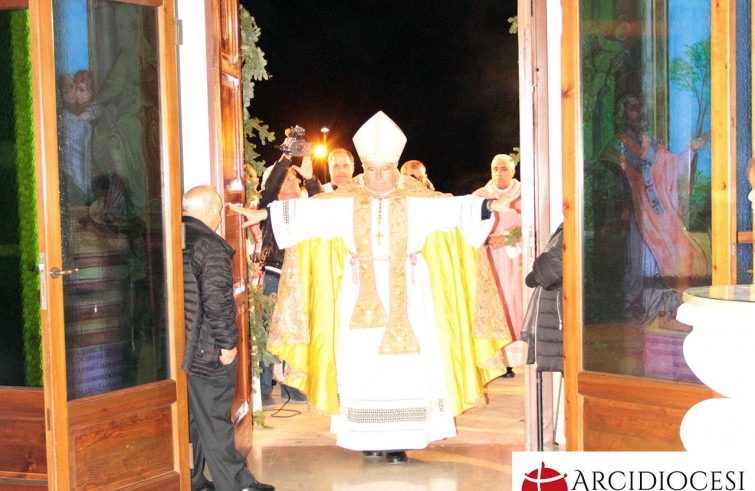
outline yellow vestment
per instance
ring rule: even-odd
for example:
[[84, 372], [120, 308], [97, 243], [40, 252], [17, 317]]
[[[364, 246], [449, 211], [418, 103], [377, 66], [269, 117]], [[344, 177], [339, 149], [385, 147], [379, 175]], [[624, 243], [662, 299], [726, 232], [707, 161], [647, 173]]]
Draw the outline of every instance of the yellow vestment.
[[[435, 313], [452, 413], [457, 415], [482, 401], [482, 386], [505, 371], [506, 364], [501, 351], [511, 338], [488, 258], [483, 248], [476, 250], [466, 243], [458, 229], [447, 232], [435, 232], [427, 238], [421, 252], [428, 266]], [[335, 357], [339, 320], [338, 301], [345, 261], [349, 260], [349, 253], [342, 239], [326, 240], [310, 239], [287, 249], [267, 348], [286, 362], [286, 383], [306, 392], [311, 406], [320, 412], [339, 414]], [[397, 191], [397, 196], [434, 197], [442, 194], [429, 192], [417, 182], [405, 181]], [[364, 189], [355, 183], [321, 197], [359, 197]]]

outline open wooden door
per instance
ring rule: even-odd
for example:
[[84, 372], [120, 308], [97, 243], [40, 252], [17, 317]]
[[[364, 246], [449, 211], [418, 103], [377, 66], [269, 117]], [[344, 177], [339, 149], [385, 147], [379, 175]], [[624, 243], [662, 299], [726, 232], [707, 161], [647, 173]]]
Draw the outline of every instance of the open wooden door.
[[[211, 89], [210, 105], [214, 112], [214, 125], [217, 137], [214, 141], [216, 160], [213, 164], [213, 183], [226, 203], [231, 202], [242, 204], [245, 200], [245, 181], [243, 155], [243, 131], [239, 12], [239, 0], [210, 0], [213, 31], [210, 39], [211, 65]], [[236, 251], [233, 261], [234, 296], [237, 307], [237, 323], [239, 331], [237, 386], [232, 412], [236, 431], [235, 438], [236, 447], [243, 456], [247, 456], [252, 446], [252, 413], [249, 318], [248, 306], [247, 271], [248, 263], [245, 232], [239, 215], [227, 213], [223, 225], [223, 234], [226, 240]]]
[[686, 287], [736, 283], [736, 191], [752, 149], [737, 136], [742, 124], [751, 130], [751, 113], [738, 111], [737, 97], [745, 96], [741, 109], [751, 109], [751, 94], [737, 94], [736, 87], [751, 87], [751, 59], [741, 65], [735, 54], [750, 51], [750, 19], [739, 25], [739, 7], [734, 0], [717, 2], [570, 0], [562, 2], [562, 84], [565, 235], [564, 240], [565, 366], [568, 450], [683, 450], [679, 430], [682, 419], [692, 405], [717, 395], [700, 382], [685, 362], [682, 346], [691, 327], [678, 322], [676, 313]]
[[0, 447], [0, 490], [16, 489], [23, 484], [28, 489], [46, 489], [48, 469], [45, 433], [45, 408], [43, 384], [38, 276], [36, 272], [38, 235], [36, 229], [34, 128], [31, 80], [31, 63], [28, 1], [0, 0], [0, 101], [4, 115], [0, 124], [0, 212], [4, 225], [0, 234], [0, 268], [3, 280], [0, 284], [0, 337], [4, 340], [0, 345], [0, 429], [3, 443]]
[[[173, 2], [158, 0], [119, 1], [99, 0], [0, 1], [0, 7], [22, 8], [25, 18], [26, 42], [14, 31], [15, 40], [26, 45], [31, 68], [10, 85], [15, 89], [26, 78], [31, 111], [25, 125], [33, 149], [15, 160], [31, 163], [32, 189], [16, 190], [21, 218], [37, 217], [32, 270], [38, 272], [34, 282], [21, 281], [30, 288], [36, 288], [37, 327], [23, 344], [26, 365], [41, 367], [40, 388], [3, 389], [2, 419], [6, 420], [12, 409], [24, 410], [24, 425], [3, 425], [4, 441], [12, 442], [16, 453], [0, 452], [0, 489], [17, 489], [28, 484], [55, 489], [179, 489], [188, 487], [188, 431], [185, 379], [179, 367], [183, 348], [182, 281], [180, 239], [180, 193]], [[37, 447], [40, 434], [47, 441], [44, 448]], [[13, 55], [24, 50], [13, 46]], [[30, 247], [23, 241], [18, 249]]]

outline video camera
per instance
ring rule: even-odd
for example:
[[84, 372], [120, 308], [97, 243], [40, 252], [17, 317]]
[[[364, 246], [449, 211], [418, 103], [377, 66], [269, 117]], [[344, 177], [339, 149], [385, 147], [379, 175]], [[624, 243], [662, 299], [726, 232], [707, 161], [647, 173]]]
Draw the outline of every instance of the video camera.
[[298, 157], [310, 155], [312, 152], [313, 143], [305, 141], [305, 129], [297, 125], [288, 128], [285, 132], [286, 138], [282, 144], [275, 147], [285, 153], [289, 154], [294, 157]]

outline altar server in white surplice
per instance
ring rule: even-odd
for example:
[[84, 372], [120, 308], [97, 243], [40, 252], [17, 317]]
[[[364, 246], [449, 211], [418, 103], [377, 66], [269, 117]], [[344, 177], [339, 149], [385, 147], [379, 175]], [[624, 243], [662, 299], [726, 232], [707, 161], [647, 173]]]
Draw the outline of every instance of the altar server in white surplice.
[[505, 371], [505, 363], [498, 350], [511, 340], [486, 253], [475, 250], [483, 244], [493, 225], [490, 213], [507, 206], [506, 200], [488, 200], [473, 196], [455, 197], [430, 191], [414, 179], [403, 179], [396, 166], [407, 139], [396, 124], [380, 111], [357, 132], [353, 139], [365, 173], [334, 191], [310, 199], [275, 202], [266, 210], [233, 209], [249, 217], [248, 225], [270, 214], [277, 243], [287, 251], [267, 348], [287, 361], [286, 382], [306, 392], [313, 408], [332, 414], [331, 426], [340, 447], [362, 451], [366, 458], [380, 458], [385, 451], [387, 463], [406, 463], [406, 449], [423, 449], [431, 442], [455, 436], [454, 416], [483, 401], [482, 385]]

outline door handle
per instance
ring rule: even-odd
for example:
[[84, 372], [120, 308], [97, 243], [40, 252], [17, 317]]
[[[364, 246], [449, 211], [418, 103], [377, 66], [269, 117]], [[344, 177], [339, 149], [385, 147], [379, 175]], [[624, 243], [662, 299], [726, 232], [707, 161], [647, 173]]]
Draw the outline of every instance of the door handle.
[[62, 270], [57, 267], [53, 267], [50, 271], [49, 275], [53, 278], [57, 278], [61, 276], [74, 274], [79, 272], [79, 268], [74, 268], [67, 270]]

